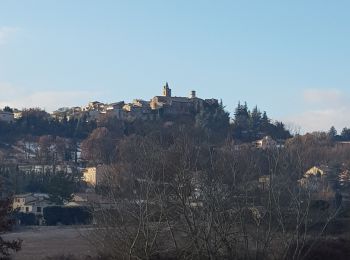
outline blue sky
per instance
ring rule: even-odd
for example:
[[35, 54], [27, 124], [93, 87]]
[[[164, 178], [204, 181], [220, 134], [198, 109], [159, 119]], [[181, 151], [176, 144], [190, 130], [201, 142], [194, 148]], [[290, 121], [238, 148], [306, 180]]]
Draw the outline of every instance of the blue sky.
[[222, 98], [228, 111], [232, 112], [238, 101], [247, 101], [250, 107], [257, 105], [274, 119], [283, 120], [291, 127], [303, 131], [326, 130], [333, 124], [339, 129], [345, 126], [350, 127], [350, 43], [350, 1], [290, 1], [187, 1], [85, 0], [0, 0], [0, 107], [8, 104], [19, 108], [38, 106], [50, 111], [62, 106], [82, 105], [93, 100], [108, 102], [123, 100], [130, 101], [134, 98], [150, 99], [154, 95], [160, 94], [162, 86], [167, 80], [175, 96], [187, 96], [190, 90], [195, 89], [201, 98]]

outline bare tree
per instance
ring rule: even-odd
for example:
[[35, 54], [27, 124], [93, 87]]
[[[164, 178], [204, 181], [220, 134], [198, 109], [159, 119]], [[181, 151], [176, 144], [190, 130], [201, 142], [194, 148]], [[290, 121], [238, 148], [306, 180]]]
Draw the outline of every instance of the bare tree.
[[[157, 257], [171, 257], [181, 259], [304, 259], [311, 250], [304, 250], [307, 243], [311, 249], [310, 240], [316, 241], [320, 238], [335, 215], [337, 210], [331, 205], [323, 207], [316, 203], [314, 192], [301, 186], [298, 181], [314, 159], [306, 158], [313, 151], [317, 151], [317, 147], [305, 148], [311, 144], [298, 139], [291, 141], [283, 148], [261, 150], [247, 146], [237, 146], [228, 140], [223, 146], [213, 146], [203, 138], [183, 129], [166, 141], [161, 136], [129, 137], [119, 144], [118, 160], [108, 175], [108, 184], [104, 194], [106, 203], [99, 203], [95, 209], [95, 219], [97, 227], [93, 233], [96, 242], [102, 250], [112, 255], [128, 258], [149, 259]], [[268, 184], [262, 188], [259, 184], [259, 179], [263, 175]], [[317, 153], [322, 159], [327, 157], [321, 150]]]
[[94, 164], [103, 163], [109, 164], [114, 157], [115, 153], [115, 142], [113, 139], [111, 134], [108, 129], [104, 127], [101, 127], [96, 129], [90, 134], [88, 138], [83, 141], [81, 145], [82, 149], [82, 157], [87, 160], [93, 162]]

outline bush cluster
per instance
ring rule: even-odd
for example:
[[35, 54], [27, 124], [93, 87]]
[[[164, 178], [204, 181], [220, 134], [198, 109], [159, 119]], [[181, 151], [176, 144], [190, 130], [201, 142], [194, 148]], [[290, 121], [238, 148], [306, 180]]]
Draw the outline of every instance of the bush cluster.
[[43, 212], [44, 214], [44, 218], [46, 222], [47, 225], [53, 225], [62, 224], [66, 225], [81, 224], [90, 224], [92, 219], [91, 213], [89, 209], [86, 207], [74, 207], [54, 206], [49, 206], [51, 207], [46, 207]]

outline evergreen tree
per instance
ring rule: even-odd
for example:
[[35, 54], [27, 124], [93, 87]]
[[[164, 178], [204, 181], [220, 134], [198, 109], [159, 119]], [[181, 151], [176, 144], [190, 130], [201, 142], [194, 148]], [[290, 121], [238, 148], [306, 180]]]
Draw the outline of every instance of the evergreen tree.
[[268, 135], [275, 139], [286, 139], [292, 136], [287, 129], [286, 131], [284, 124], [281, 122], [272, 123], [268, 116], [266, 112], [261, 113], [256, 105], [250, 113], [246, 102], [243, 106], [239, 101], [239, 103], [235, 110], [234, 115], [234, 121], [232, 127], [233, 134], [234, 138], [244, 141], [252, 141], [260, 138], [265, 135]]
[[13, 113], [13, 109], [8, 106], [5, 106], [3, 110], [4, 112], [8, 112]]
[[344, 127], [341, 133], [341, 139], [344, 141], [350, 141], [350, 129], [349, 129], [345, 127], [345, 129]]
[[328, 132], [328, 135], [331, 140], [335, 140], [337, 135], [337, 132], [334, 126], [332, 126]]
[[261, 123], [261, 113], [257, 107], [258, 106], [255, 106], [252, 111], [250, 117], [250, 128], [252, 133], [252, 137], [255, 138], [259, 137], [258, 136]]
[[197, 114], [195, 118], [195, 122], [196, 126], [201, 128], [207, 131], [208, 134], [215, 135], [220, 139], [226, 138], [229, 127], [229, 113], [225, 110], [223, 105], [221, 101], [218, 105], [214, 105], [208, 106], [203, 109]]
[[241, 105], [239, 101], [238, 105], [235, 110], [234, 116], [233, 133], [236, 138], [241, 139], [246, 139], [248, 135], [249, 125], [250, 119], [250, 115], [246, 101], [244, 105]]
[[264, 132], [265, 134], [269, 132], [270, 120], [267, 115], [266, 111], [264, 111], [262, 115], [260, 127], [260, 131]]
[[286, 139], [291, 137], [291, 136], [288, 130], [286, 130], [284, 124], [281, 122], [278, 121], [274, 124], [276, 125], [272, 125], [272, 129], [269, 134], [270, 135], [274, 138], [277, 139]]

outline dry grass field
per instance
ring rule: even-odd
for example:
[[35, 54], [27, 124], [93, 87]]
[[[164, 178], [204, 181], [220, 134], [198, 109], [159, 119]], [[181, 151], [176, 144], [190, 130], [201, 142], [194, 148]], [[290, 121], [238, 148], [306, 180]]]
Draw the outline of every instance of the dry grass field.
[[41, 227], [30, 227], [9, 233], [3, 236], [4, 239], [18, 239], [16, 238], [23, 239], [22, 250], [12, 256], [14, 260], [38, 260], [49, 256], [66, 255], [73, 255], [78, 257], [95, 255], [94, 249], [84, 237], [90, 228], [84, 227], [60, 226], [51, 227], [43, 226]]

